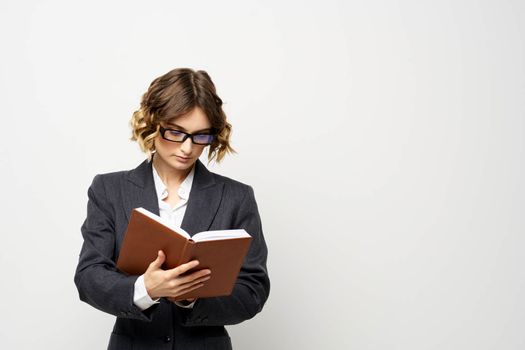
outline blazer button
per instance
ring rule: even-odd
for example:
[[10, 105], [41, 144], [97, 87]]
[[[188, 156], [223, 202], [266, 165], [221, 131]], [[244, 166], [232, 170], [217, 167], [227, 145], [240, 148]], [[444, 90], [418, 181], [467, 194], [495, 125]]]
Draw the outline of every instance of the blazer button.
[[170, 342], [172, 340], [171, 336], [168, 335], [164, 337], [164, 341], [166, 342]]

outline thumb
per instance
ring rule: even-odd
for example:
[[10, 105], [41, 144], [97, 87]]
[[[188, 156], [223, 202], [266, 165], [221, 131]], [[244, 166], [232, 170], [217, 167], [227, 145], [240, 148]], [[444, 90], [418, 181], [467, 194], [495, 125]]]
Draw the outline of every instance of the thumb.
[[158, 269], [161, 267], [165, 260], [165, 255], [163, 251], [159, 249], [157, 257], [150, 265], [151, 268]]

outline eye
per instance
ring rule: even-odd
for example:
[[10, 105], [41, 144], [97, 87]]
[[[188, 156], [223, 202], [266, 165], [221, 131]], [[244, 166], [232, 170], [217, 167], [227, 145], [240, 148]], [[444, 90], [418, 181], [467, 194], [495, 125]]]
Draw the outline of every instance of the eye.
[[208, 134], [198, 134], [194, 136], [195, 143], [196, 142], [202, 144], [207, 144], [212, 142], [214, 137], [214, 135]]
[[178, 130], [172, 129], [165, 129], [165, 132], [163, 137], [168, 140], [176, 142], [180, 142], [184, 140], [186, 138], [186, 134], [183, 132]]

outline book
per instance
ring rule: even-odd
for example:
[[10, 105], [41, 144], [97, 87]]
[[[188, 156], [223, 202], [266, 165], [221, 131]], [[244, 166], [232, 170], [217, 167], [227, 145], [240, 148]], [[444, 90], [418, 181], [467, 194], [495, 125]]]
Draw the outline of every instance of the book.
[[178, 300], [229, 295], [232, 291], [239, 272], [251, 242], [252, 237], [243, 229], [204, 231], [191, 236], [180, 227], [172, 225], [159, 216], [143, 208], [134, 208], [132, 212], [117, 262], [117, 267], [122, 271], [131, 275], [141, 275], [146, 271], [150, 263], [156, 259], [160, 249], [165, 253], [166, 259], [161, 268], [166, 269], [171, 269], [195, 259], [199, 260], [199, 265], [185, 273], [187, 274], [202, 269], [209, 268], [211, 272], [210, 279], [203, 282], [203, 286], [177, 297]]

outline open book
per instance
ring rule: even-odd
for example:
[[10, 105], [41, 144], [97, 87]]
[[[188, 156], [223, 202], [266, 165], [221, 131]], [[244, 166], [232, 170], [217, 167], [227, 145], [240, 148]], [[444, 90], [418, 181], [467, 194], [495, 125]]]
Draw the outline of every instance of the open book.
[[135, 208], [132, 212], [117, 263], [117, 267], [123, 272], [133, 275], [141, 275], [146, 271], [150, 263], [156, 259], [158, 251], [162, 250], [166, 256], [166, 260], [162, 267], [166, 269], [170, 269], [195, 259], [199, 260], [199, 265], [186, 273], [206, 268], [211, 269], [211, 278], [204, 282], [203, 286], [180, 296], [176, 299], [198, 298], [227, 295], [231, 293], [238, 274], [250, 245], [252, 237], [243, 229], [208, 231], [198, 233], [192, 236], [181, 228], [170, 224], [157, 215], [143, 208]]

